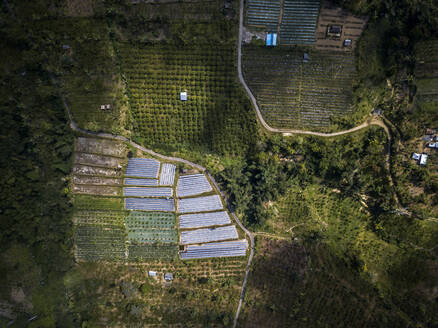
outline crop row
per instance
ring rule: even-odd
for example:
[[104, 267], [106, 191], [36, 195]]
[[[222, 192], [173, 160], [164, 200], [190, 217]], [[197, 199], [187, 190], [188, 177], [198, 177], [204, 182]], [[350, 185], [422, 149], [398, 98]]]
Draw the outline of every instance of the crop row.
[[82, 210], [74, 212], [74, 223], [78, 225], [84, 224], [99, 225], [106, 225], [121, 226], [125, 223], [126, 212], [122, 211], [97, 211]]
[[303, 52], [295, 50], [291, 51], [277, 50], [273, 52], [263, 52], [259, 49], [250, 47], [245, 49], [244, 64], [244, 71], [245, 77], [259, 104], [263, 115], [268, 123], [276, 127], [284, 128], [312, 126], [318, 127], [328, 126], [331, 116], [344, 114], [349, 111], [352, 97], [352, 86], [355, 75], [355, 70], [352, 55], [326, 53], [310, 52], [310, 59], [308, 63], [303, 63]]
[[104, 227], [96, 225], [77, 225], [75, 231], [76, 258], [89, 261], [102, 260], [120, 260], [124, 259], [126, 250], [125, 241], [125, 230], [118, 226], [106, 226]]
[[73, 198], [75, 208], [78, 210], [123, 210], [123, 200], [120, 198], [106, 197], [102, 197], [86, 195], [74, 195], [74, 200]]

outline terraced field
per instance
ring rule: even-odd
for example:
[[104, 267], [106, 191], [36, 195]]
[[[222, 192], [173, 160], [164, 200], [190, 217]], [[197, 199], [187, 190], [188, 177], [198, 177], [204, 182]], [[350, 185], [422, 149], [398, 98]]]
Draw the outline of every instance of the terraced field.
[[284, 48], [268, 49], [252, 46], [247, 46], [242, 48], [243, 54], [243, 69], [245, 80], [256, 98], [264, 118], [269, 125], [278, 128], [296, 128], [325, 129], [330, 126], [330, 118], [351, 113], [352, 88], [356, 74], [353, 55], [349, 53], [308, 51], [310, 59], [307, 63], [303, 62], [303, 55], [305, 50], [296, 48]]
[[[194, 259], [216, 257], [228, 257], [245, 256], [247, 248], [246, 240], [241, 241], [236, 248], [235, 243], [223, 243], [216, 247], [208, 247], [208, 243], [218, 241], [239, 239], [239, 235], [226, 210], [219, 213], [213, 211], [224, 209], [219, 195], [213, 189], [206, 175], [202, 173], [187, 174], [180, 177], [174, 164], [164, 163], [152, 158], [131, 158], [127, 160], [123, 157], [127, 152], [126, 146], [118, 142], [110, 143], [106, 140], [91, 138], [78, 138], [76, 143], [75, 166], [72, 189], [74, 193], [75, 255], [78, 260], [91, 261], [120, 261], [133, 262], [157, 260], [167, 260], [178, 261], [178, 241], [181, 245], [192, 244], [202, 244], [200, 250], [188, 250], [183, 247], [181, 259]], [[178, 207], [178, 213], [195, 213], [190, 216], [191, 221], [184, 223], [182, 229], [192, 229], [183, 231], [179, 239], [176, 212]], [[115, 194], [108, 195], [108, 188], [114, 188]], [[111, 148], [119, 147], [117, 151]], [[175, 199], [176, 192], [179, 199]]]
[[[119, 44], [119, 53], [122, 60], [122, 68], [127, 81], [134, 123], [135, 134], [149, 144], [166, 145], [189, 144], [202, 145], [221, 152], [241, 152], [251, 143], [251, 132], [255, 127], [254, 115], [247, 100], [243, 96], [236, 82], [236, 69], [234, 64], [235, 48], [219, 46], [213, 48], [209, 46], [187, 47], [175, 47], [156, 45], [137, 49], [128, 44]], [[187, 101], [180, 100], [180, 92], [187, 92]]]

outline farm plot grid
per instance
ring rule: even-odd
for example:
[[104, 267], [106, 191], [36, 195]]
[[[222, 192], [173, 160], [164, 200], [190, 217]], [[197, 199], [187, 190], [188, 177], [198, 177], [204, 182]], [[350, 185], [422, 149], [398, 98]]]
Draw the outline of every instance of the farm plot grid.
[[195, 214], [188, 214], [179, 216], [179, 229], [188, 229], [204, 227], [222, 225], [226, 225], [231, 223], [230, 217], [226, 211], [222, 211], [218, 212], [214, 212]]
[[201, 245], [188, 245], [185, 252], [181, 252], [181, 259], [195, 259], [217, 257], [223, 257], [246, 256], [247, 242], [246, 240], [240, 240], [238, 241], [233, 241], [216, 243], [212, 243]]
[[184, 197], [191, 196], [208, 192], [212, 191], [212, 188], [207, 178], [204, 174], [195, 174], [191, 175], [180, 176], [178, 180], [177, 187], [177, 197]]
[[[103, 145], [99, 145], [99, 139], [91, 140], [89, 146], [85, 137], [77, 141], [81, 150], [90, 151], [90, 147], [111, 153], [111, 156], [88, 153], [77, 153], [82, 162], [90, 162], [88, 166], [92, 169], [96, 163], [106, 165], [97, 167], [104, 170], [114, 169], [118, 173], [117, 177], [95, 175], [102, 172], [88, 170], [89, 175], [75, 175], [73, 190], [81, 186], [88, 188], [84, 194], [74, 194], [74, 213], [73, 220], [75, 227], [74, 238], [76, 259], [84, 261], [139, 261], [162, 260], [170, 261], [178, 259], [178, 228], [173, 194], [177, 189], [181, 197], [198, 195], [197, 198], [180, 198], [182, 213], [194, 213], [181, 216], [182, 226], [195, 230], [185, 230], [182, 234], [180, 244], [206, 243], [239, 238], [235, 225], [230, 225], [231, 219], [226, 211], [203, 213], [198, 212], [222, 210], [223, 206], [219, 195], [198, 197], [213, 190], [205, 174], [193, 174], [181, 177], [176, 185], [176, 166], [169, 163], [161, 163], [157, 160], [149, 158], [130, 158], [124, 175], [121, 165], [123, 158], [119, 158]], [[124, 191], [115, 197], [95, 195], [92, 188], [103, 187], [119, 188]], [[218, 257], [224, 254], [217, 252]], [[118, 162], [110, 162], [113, 158]], [[213, 257], [211, 251], [208, 256]], [[207, 226], [216, 228], [205, 228]]]
[[[123, 74], [126, 76], [134, 125], [134, 132], [146, 140], [147, 144], [179, 144], [184, 143], [207, 146], [222, 152], [234, 151], [238, 145], [249, 143], [250, 132], [253, 128], [254, 117], [241, 92], [236, 86], [236, 68], [234, 62], [235, 48], [230, 46], [208, 45], [175, 47], [160, 45], [149, 45], [145, 47], [135, 47], [127, 43], [120, 43], [117, 47], [121, 58]], [[181, 101], [179, 93], [187, 91], [187, 101]]]
[[315, 33], [317, 25], [320, 4], [320, 0], [249, 0], [247, 8], [247, 22], [248, 26], [260, 27], [265, 28], [267, 32], [279, 32], [279, 44], [286, 45], [311, 45], [315, 43]]
[[303, 51], [298, 49], [287, 49], [283, 48], [271, 49], [265, 49], [246, 45], [243, 49], [243, 67], [245, 78], [259, 105], [263, 116], [269, 125], [278, 128], [327, 128], [332, 117], [347, 114], [352, 111], [351, 105], [354, 80], [356, 76], [354, 57], [351, 53], [309, 51], [310, 60], [306, 63], [303, 62]]

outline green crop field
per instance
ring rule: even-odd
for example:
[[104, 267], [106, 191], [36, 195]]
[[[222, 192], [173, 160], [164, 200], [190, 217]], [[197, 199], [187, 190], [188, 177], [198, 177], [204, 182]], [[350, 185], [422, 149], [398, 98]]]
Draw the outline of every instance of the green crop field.
[[178, 245], [156, 245], [146, 244], [140, 245], [134, 244], [128, 246], [129, 255], [128, 256], [128, 260], [131, 261], [159, 260], [172, 260], [177, 259], [178, 253]]
[[126, 226], [128, 234], [128, 240], [135, 243], [162, 243], [166, 244], [171, 243], [176, 244], [178, 240], [178, 235], [176, 227], [176, 218], [174, 213], [150, 212], [142, 212], [132, 211], [126, 219]]
[[76, 212], [74, 215], [74, 220], [76, 224], [95, 224], [104, 225], [123, 226], [124, 222], [125, 222], [126, 212], [122, 211], [93, 211], [81, 210]]
[[176, 218], [174, 213], [158, 212], [151, 212], [131, 211], [128, 216], [126, 220], [126, 224], [128, 228], [133, 229], [139, 228], [162, 229], [175, 229], [176, 225]]
[[[234, 65], [235, 50], [228, 46], [199, 46], [195, 47], [154, 45], [146, 47], [135, 47], [125, 43], [118, 46], [118, 51], [121, 57], [123, 73], [126, 77], [130, 99], [135, 135], [146, 143], [154, 145], [169, 145], [186, 144], [202, 146], [224, 153], [237, 153], [248, 148], [255, 132], [255, 117], [248, 101], [242, 94], [236, 80], [236, 69]], [[181, 101], [179, 94], [184, 91], [188, 93], [188, 101]]]
[[125, 257], [126, 246], [125, 245], [125, 228], [118, 226], [83, 225], [77, 225], [75, 234], [76, 256], [78, 259], [90, 261], [103, 260], [107, 260], [111, 261], [118, 260], [123, 260]]
[[123, 199], [121, 198], [101, 197], [97, 196], [83, 195], [74, 195], [74, 205], [75, 209], [80, 210], [123, 210]]
[[298, 48], [281, 48], [269, 49], [247, 45], [243, 50], [243, 68], [245, 80], [256, 98], [264, 118], [269, 125], [279, 128], [318, 128], [323, 129], [330, 126], [330, 118], [346, 114], [351, 112], [353, 85], [356, 74], [353, 55], [348, 53], [323, 52], [315, 51], [307, 51], [310, 58], [307, 63], [302, 62], [305, 50]]

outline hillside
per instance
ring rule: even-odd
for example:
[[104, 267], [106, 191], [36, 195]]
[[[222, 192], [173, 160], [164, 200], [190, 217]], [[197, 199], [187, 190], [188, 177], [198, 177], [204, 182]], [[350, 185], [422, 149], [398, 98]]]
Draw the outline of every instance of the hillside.
[[[436, 140], [438, 128], [436, 89], [437, 4], [426, 0], [378, 1], [251, 0], [173, 1], [11, 0], [1, 2], [0, 27], [2, 128], [1, 187], [0, 325], [12, 327], [351, 327], [433, 327], [438, 324], [437, 281], [438, 245]], [[285, 129], [280, 134], [265, 128], [245, 81], [269, 126]], [[266, 33], [277, 33], [277, 47], [265, 47]], [[341, 131], [327, 136], [318, 132]]]

